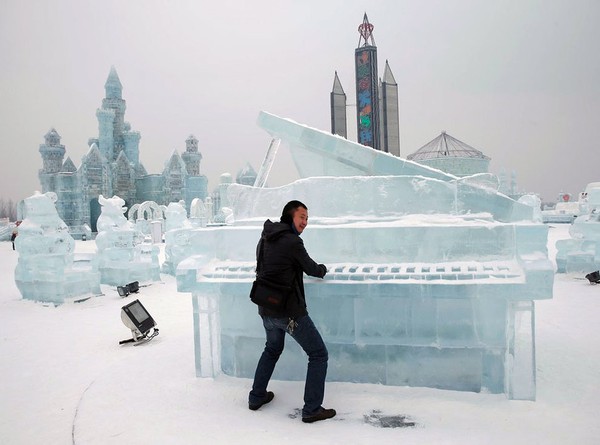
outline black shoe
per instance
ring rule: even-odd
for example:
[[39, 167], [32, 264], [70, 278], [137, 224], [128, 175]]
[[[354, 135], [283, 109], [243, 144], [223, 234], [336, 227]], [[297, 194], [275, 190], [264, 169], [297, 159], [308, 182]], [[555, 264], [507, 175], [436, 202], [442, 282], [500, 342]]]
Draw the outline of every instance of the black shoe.
[[600, 271], [594, 271], [596, 272], [589, 273], [584, 277], [589, 280], [590, 284], [595, 284], [600, 283]]
[[274, 397], [274, 393], [270, 391], [269, 390], [266, 394], [265, 398], [262, 402], [255, 404], [250, 404], [249, 402], [249, 409], [255, 411], [253, 410], [257, 410], [260, 408], [264, 405], [272, 401]]
[[305, 417], [301, 418], [304, 423], [312, 423], [317, 421], [324, 420], [331, 418], [333, 418], [336, 414], [336, 413], [335, 409], [326, 409], [322, 408], [322, 411], [312, 416]]

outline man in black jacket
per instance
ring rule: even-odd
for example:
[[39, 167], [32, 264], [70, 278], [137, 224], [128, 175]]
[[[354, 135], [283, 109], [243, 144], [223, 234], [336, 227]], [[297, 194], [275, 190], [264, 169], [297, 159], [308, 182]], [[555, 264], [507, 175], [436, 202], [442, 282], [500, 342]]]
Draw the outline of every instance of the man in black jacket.
[[266, 389], [280, 355], [283, 351], [286, 331], [292, 336], [308, 355], [308, 364], [301, 421], [308, 423], [327, 419], [336, 416], [336, 410], [322, 408], [327, 369], [328, 351], [307, 310], [303, 282], [303, 273], [323, 279], [328, 269], [322, 264], [318, 264], [310, 258], [299, 235], [303, 232], [308, 223], [308, 209], [301, 201], [291, 201], [284, 207], [279, 224], [266, 220], [257, 249], [257, 257], [262, 248], [262, 262], [259, 269], [259, 275], [279, 284], [289, 285], [294, 289], [284, 309], [278, 312], [259, 306], [259, 313], [262, 318], [266, 334], [266, 344], [257, 366], [252, 389], [249, 394], [249, 409], [256, 410], [273, 400], [274, 393]]

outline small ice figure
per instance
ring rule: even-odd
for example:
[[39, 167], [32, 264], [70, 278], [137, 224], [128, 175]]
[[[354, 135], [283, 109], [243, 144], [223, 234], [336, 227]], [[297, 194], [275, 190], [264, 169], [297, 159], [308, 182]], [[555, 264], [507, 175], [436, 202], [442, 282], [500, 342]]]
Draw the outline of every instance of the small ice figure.
[[529, 206], [533, 208], [533, 212], [532, 219], [535, 222], [542, 222], [541, 200], [537, 195], [531, 194], [527, 194], [522, 196], [518, 199], [518, 202]]
[[229, 207], [222, 207], [219, 212], [214, 218], [214, 222], [218, 224], [223, 224], [232, 225], [234, 222], [234, 218], [233, 209]]
[[188, 219], [184, 201], [180, 201], [178, 202], [173, 202], [169, 203], [165, 212], [166, 224], [166, 229], [167, 231], [175, 229], [187, 228], [191, 228], [191, 224]]
[[182, 256], [187, 256], [190, 246], [190, 232], [194, 225], [188, 220], [184, 201], [169, 203], [165, 212], [166, 223], [165, 242], [165, 260], [162, 266], [163, 272], [173, 274], [178, 261], [173, 259], [178, 259]]
[[43, 194], [37, 192], [32, 196], [25, 200], [26, 216], [19, 228], [19, 235], [21, 236], [16, 238], [16, 249], [24, 256], [39, 254], [59, 254], [63, 255], [72, 254], [74, 247], [74, 240], [69, 234], [68, 227], [59, 217], [55, 207], [55, 203], [58, 199], [56, 193], [50, 192]]
[[600, 182], [587, 184], [585, 191], [580, 194], [579, 203], [580, 214], [569, 228], [570, 239], [561, 239], [556, 242], [557, 254], [556, 253], [557, 272], [577, 274], [583, 276], [600, 268]]
[[52, 192], [42, 194], [38, 192], [25, 200], [25, 218], [19, 227], [19, 236], [15, 239], [16, 249], [20, 255], [15, 272], [15, 281], [23, 297], [28, 299], [58, 304], [63, 303], [66, 298], [89, 294], [100, 294], [100, 279], [94, 261], [74, 264], [74, 252], [75, 242], [69, 233], [67, 225], [58, 215], [55, 205], [58, 196]]
[[125, 201], [121, 198], [117, 196], [113, 196], [112, 198], [105, 198], [100, 194], [98, 200], [102, 208], [102, 212], [97, 221], [98, 232], [129, 229], [134, 228], [134, 225], [125, 218], [124, 213], [126, 212]]
[[101, 283], [120, 286], [135, 281], [160, 281], [160, 271], [158, 259], [158, 247], [151, 244], [144, 244], [144, 234], [136, 228], [134, 224], [126, 219], [124, 215], [126, 209], [124, 200], [117, 196], [105, 199], [101, 194], [98, 199], [103, 211], [97, 221], [98, 233], [96, 240]]
[[[206, 205], [200, 198], [194, 198], [190, 206], [190, 221], [193, 227], [205, 227], [210, 222], [209, 205], [210, 205], [208, 197]], [[210, 210], [212, 213], [212, 205]]]

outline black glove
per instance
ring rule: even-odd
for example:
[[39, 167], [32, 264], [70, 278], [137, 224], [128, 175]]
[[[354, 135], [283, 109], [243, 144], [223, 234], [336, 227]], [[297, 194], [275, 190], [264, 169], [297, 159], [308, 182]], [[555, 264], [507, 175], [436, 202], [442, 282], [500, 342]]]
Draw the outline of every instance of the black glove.
[[319, 264], [319, 267], [322, 271], [321, 277], [323, 277], [327, 274], [328, 270], [326, 266], [323, 264]]

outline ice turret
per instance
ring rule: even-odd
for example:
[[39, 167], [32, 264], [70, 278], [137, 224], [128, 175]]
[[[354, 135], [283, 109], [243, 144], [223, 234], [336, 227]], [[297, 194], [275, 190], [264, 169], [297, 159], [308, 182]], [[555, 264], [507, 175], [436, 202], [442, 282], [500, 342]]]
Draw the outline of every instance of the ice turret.
[[43, 160], [43, 167], [40, 173], [55, 173], [60, 171], [66, 150], [64, 145], [60, 144], [61, 137], [55, 129], [51, 128], [45, 136], [45, 143], [40, 145], [39, 150]]
[[194, 135], [190, 135], [186, 141], [186, 148], [185, 152], [181, 156], [186, 166], [187, 171], [188, 175], [193, 176], [200, 176], [200, 162], [202, 158], [201, 154], [198, 150], [198, 139]]

